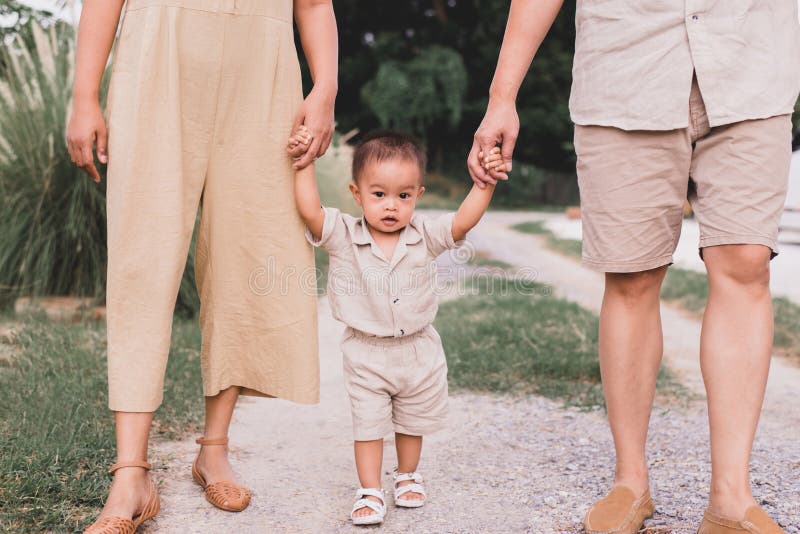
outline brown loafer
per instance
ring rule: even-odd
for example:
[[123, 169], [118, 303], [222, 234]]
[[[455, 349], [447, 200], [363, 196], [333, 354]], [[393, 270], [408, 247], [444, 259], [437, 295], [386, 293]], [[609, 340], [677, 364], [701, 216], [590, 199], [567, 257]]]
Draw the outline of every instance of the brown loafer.
[[648, 489], [638, 500], [633, 491], [625, 486], [615, 486], [607, 496], [593, 504], [587, 513], [584, 523], [584, 529], [587, 534], [637, 534], [644, 521], [652, 516], [654, 511], [654, 505]]
[[706, 509], [703, 519], [698, 530], [698, 534], [785, 534], [785, 531], [767, 515], [765, 511], [755, 504], [747, 509], [744, 520], [736, 520], [719, 516]]

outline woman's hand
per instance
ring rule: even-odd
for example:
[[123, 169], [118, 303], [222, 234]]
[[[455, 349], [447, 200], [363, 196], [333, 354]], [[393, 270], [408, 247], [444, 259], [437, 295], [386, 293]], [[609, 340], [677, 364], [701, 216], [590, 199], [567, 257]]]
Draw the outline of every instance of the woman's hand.
[[298, 144], [288, 150], [291, 156], [299, 159], [292, 165], [295, 170], [302, 169], [319, 157], [324, 155], [330, 144], [334, 129], [334, 113], [335, 91], [326, 91], [315, 86], [306, 98], [297, 113], [292, 131], [297, 132], [301, 125], [305, 126], [306, 130], [311, 137], [310, 144]]
[[67, 146], [72, 162], [85, 171], [96, 182], [100, 182], [101, 178], [94, 161], [94, 149], [96, 143], [97, 155], [100, 162], [104, 164], [108, 163], [107, 144], [108, 132], [99, 102], [96, 98], [83, 99], [74, 99], [66, 136]]
[[[467, 163], [471, 177], [476, 185], [482, 189], [486, 184], [496, 184], [497, 180], [507, 180], [512, 167], [512, 157], [520, 126], [514, 99], [495, 101], [490, 100], [484, 119], [475, 134], [472, 148], [469, 154]], [[503, 170], [489, 166], [479, 155], [484, 154], [490, 154], [497, 144], [501, 145], [502, 160], [505, 165]]]

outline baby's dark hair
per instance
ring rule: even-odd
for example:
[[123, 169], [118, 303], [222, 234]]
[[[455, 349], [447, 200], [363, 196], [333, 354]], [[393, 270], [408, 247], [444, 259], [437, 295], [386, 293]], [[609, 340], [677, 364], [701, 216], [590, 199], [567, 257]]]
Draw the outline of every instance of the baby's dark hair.
[[427, 160], [424, 147], [416, 138], [403, 132], [391, 130], [377, 130], [365, 135], [356, 146], [353, 156], [352, 171], [353, 182], [357, 182], [365, 166], [369, 163], [378, 163], [392, 159], [401, 159], [413, 162], [418, 165], [420, 173], [420, 184], [422, 184], [425, 174]]

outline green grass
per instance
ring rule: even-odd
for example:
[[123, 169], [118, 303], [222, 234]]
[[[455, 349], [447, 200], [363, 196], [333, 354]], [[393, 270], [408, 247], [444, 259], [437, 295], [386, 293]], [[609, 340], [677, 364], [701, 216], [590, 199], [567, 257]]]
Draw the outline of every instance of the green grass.
[[800, 306], [783, 297], [773, 298], [773, 308], [775, 319], [774, 348], [776, 352], [793, 358], [797, 361], [800, 361]]
[[545, 221], [538, 220], [536, 221], [528, 221], [511, 226], [512, 229], [525, 233], [546, 236], [548, 248], [569, 256], [580, 258], [582, 251], [582, 240], [560, 238], [553, 234], [545, 225]]
[[702, 313], [705, 307], [708, 295], [708, 285], [707, 276], [703, 273], [693, 271], [672, 266], [669, 267], [662, 287], [662, 291], [661, 295], [664, 300], [672, 302], [691, 312]]
[[547, 236], [547, 243], [549, 248], [571, 257], [580, 258], [582, 254], [582, 244], [581, 240], [560, 238], [552, 234]]
[[503, 261], [494, 259], [478, 254], [468, 259], [468, 264], [476, 267], [480, 267], [499, 270], [507, 270], [513, 267], [511, 264]]
[[[112, 413], [108, 410], [104, 327], [89, 323], [73, 325], [53, 323], [38, 319], [26, 319], [10, 348], [14, 355], [10, 362], [0, 362], [0, 426], [0, 532], [78, 531], [88, 524], [101, 506], [111, 480], [106, 471], [116, 457]], [[174, 323], [172, 347], [165, 384], [165, 402], [156, 415], [155, 434], [171, 439], [199, 426], [203, 411], [199, 358], [199, 328], [195, 322], [179, 320]]]
[[[566, 404], [586, 407], [603, 406], [603, 400], [597, 351], [598, 316], [574, 303], [551, 295], [548, 287], [529, 281], [515, 281], [502, 277], [481, 277], [474, 280], [477, 294], [441, 303], [435, 325], [443, 340], [448, 360], [449, 380], [452, 388], [484, 392], [542, 395], [563, 400]], [[659, 386], [662, 392], [675, 387], [667, 372], [662, 370]]]
[[548, 234], [552, 233], [545, 226], [545, 221], [541, 220], [537, 220], [535, 221], [528, 221], [511, 226], [511, 228], [520, 232], [538, 235]]

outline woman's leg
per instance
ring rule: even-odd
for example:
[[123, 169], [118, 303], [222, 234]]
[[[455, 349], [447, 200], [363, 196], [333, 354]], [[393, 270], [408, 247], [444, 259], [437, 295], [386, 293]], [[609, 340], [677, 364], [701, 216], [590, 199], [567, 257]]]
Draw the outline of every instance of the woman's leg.
[[[213, 439], [227, 437], [232, 416], [240, 391], [240, 387], [229, 387], [215, 396], [205, 397], [206, 409], [204, 438]], [[197, 461], [197, 468], [208, 484], [220, 481], [235, 481], [236, 477], [228, 460], [228, 446], [202, 446]]]
[[765, 392], [772, 349], [773, 329], [773, 316], [769, 285], [769, 248], [759, 245], [725, 245], [705, 248], [703, 253], [709, 277], [709, 296], [703, 320], [701, 339], [701, 366], [707, 393], [710, 430], [712, 473], [709, 506], [713, 513], [736, 519], [743, 518], [747, 508], [755, 502], [751, 493], [749, 478], [750, 455]]
[[[116, 516], [130, 518], [141, 511], [148, 493], [147, 470], [140, 468], [125, 468], [115, 472], [113, 482], [101, 516]], [[149, 432], [153, 416], [153, 412], [115, 412], [117, 452], [117, 462], [140, 461], [146, 461], [147, 457]]]

